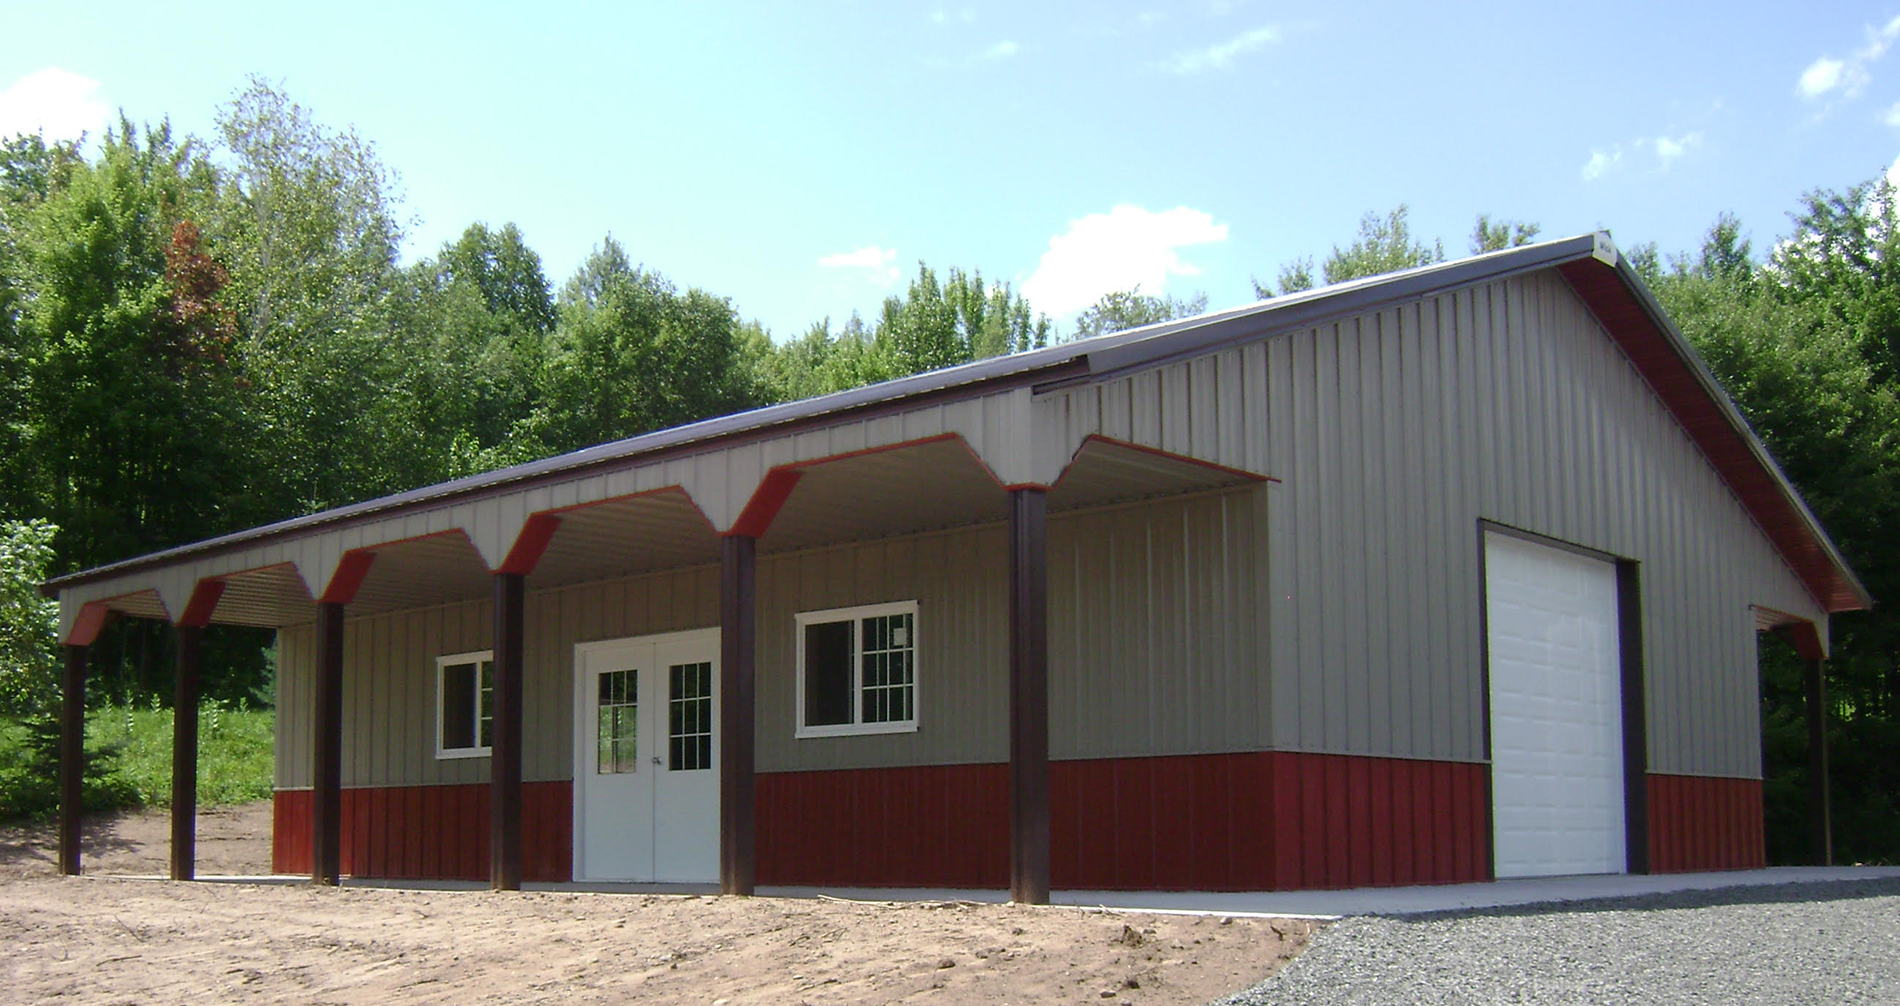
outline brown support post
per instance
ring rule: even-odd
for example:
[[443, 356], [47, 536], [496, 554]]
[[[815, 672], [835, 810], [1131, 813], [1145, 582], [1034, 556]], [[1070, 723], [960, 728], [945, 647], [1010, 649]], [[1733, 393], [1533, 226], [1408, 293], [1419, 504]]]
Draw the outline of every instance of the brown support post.
[[756, 621], [756, 537], [730, 534], [722, 539], [720, 606], [721, 615], [720, 750], [720, 866], [721, 890], [723, 894], [749, 896], [755, 891], [755, 727], [754, 720]]
[[1011, 897], [1017, 903], [1046, 904], [1049, 900], [1050, 830], [1048, 743], [1046, 489], [1020, 488], [1009, 490], [1010, 685]]
[[523, 617], [525, 576], [519, 573], [501, 572], [494, 574], [494, 698], [491, 755], [491, 890], [516, 892], [521, 888], [522, 778]]
[[185, 881], [195, 880], [195, 829], [197, 766], [199, 723], [199, 675], [203, 628], [191, 625], [176, 626], [176, 656], [174, 688], [174, 730], [172, 760], [171, 879]]
[[61, 717], [60, 764], [59, 864], [62, 875], [75, 876], [81, 872], [81, 814], [83, 793], [85, 701], [88, 646], [67, 644], [62, 646], [64, 661]]
[[1833, 866], [1831, 830], [1831, 800], [1826, 729], [1827, 713], [1825, 678], [1825, 662], [1820, 659], [1806, 660], [1806, 705], [1809, 739], [1809, 799], [1812, 824], [1812, 847], [1815, 864], [1823, 866]]
[[335, 887], [340, 881], [340, 807], [344, 604], [336, 602], [317, 603], [316, 662], [313, 739], [312, 882]]
[[1619, 560], [1617, 564], [1619, 628], [1625, 804], [1626, 871], [1634, 875], [1649, 874], [1649, 828], [1646, 694], [1640, 575], [1640, 564], [1631, 560]]

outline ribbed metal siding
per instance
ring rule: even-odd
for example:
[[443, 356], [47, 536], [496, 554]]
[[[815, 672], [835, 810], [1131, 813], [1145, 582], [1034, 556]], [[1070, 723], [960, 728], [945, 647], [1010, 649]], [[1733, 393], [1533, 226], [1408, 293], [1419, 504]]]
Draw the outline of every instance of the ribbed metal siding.
[[[1706, 461], [1560, 277], [1547, 273], [1489, 284], [1036, 400], [1036, 421], [1061, 424], [1049, 444], [1093, 433], [1241, 465], [1284, 480], [1259, 489], [1051, 519], [1051, 745], [1056, 758], [1275, 749], [1475, 761], [1484, 759], [1481, 519], [1493, 520], [1642, 562], [1652, 770], [1738, 777], [1759, 773], [1754, 603], [1825, 623], [1826, 619]], [[759, 767], [762, 771], [1001, 760], [1007, 755], [1003, 529], [992, 525], [760, 559]], [[792, 613], [914, 597], [923, 602], [922, 728], [914, 735], [795, 741], [792, 735]], [[529, 596], [528, 778], [564, 778], [570, 770], [568, 693], [573, 642], [715, 624], [716, 569], [705, 568]], [[398, 642], [394, 622], [413, 615], [387, 615], [388, 629], [350, 628], [391, 634], [383, 649], [417, 679], [386, 694], [419, 710], [397, 718], [404, 758], [364, 759], [364, 779], [433, 783], [484, 764], [432, 760], [433, 642]], [[308, 785], [307, 701], [308, 631], [282, 633], [280, 785]], [[470, 605], [472, 623], [470, 649], [486, 646], [486, 606]], [[347, 751], [346, 781], [360, 783]]]
[[[761, 558], [759, 566], [758, 769], [765, 771], [1005, 761], [1007, 757], [1007, 639], [1004, 528], [991, 524]], [[1262, 746], [1265, 737], [1264, 634], [1255, 555], [1262, 490], [1252, 488], [1061, 515], [1051, 519], [1051, 744], [1056, 758], [1246, 750]], [[488, 648], [490, 608], [486, 601], [352, 619], [346, 626], [344, 783], [349, 786], [479, 782], [487, 779], [487, 759], [434, 759], [435, 658], [440, 654]], [[571, 777], [572, 656], [574, 643], [716, 625], [717, 568], [701, 567], [529, 594], [525, 612], [524, 777], [531, 781]], [[907, 599], [920, 601], [920, 727], [916, 733], [797, 740], [794, 736], [794, 616], [797, 612]], [[312, 633], [298, 626], [280, 633], [278, 786], [309, 786]]]
[[[773, 771], [1001, 761], [1007, 759], [1007, 590], [1004, 527], [988, 525], [760, 560], [758, 767]], [[1257, 585], [1255, 514], [1264, 501], [1257, 487], [1055, 516], [1050, 521], [1050, 654], [1051, 754], [1057, 758], [1247, 750], [1260, 746], [1265, 735], [1264, 636]], [[795, 612], [909, 599], [919, 601], [919, 729], [916, 733], [798, 740], [794, 737]]]
[[[489, 649], [492, 631], [490, 602], [472, 601], [426, 609], [385, 613], [345, 623], [343, 783], [347, 786], [387, 786], [485, 782], [490, 777], [488, 758], [435, 759], [435, 662], [438, 655]], [[716, 625], [717, 568], [700, 567], [530, 593], [524, 612], [524, 780], [533, 781], [571, 779], [573, 645], [579, 642], [650, 634]], [[315, 637], [308, 627], [292, 627], [279, 633], [277, 776], [278, 788], [309, 787], [311, 748], [309, 724]]]
[[1743, 777], [1759, 772], [1758, 686], [1751, 602], [1825, 621], [1824, 616], [1727, 488], [1573, 293], [1557, 275], [1538, 273], [1268, 340], [1270, 473], [1283, 478], [1269, 502], [1275, 746], [1318, 751], [1471, 760], [1484, 758], [1481, 517], [1641, 561], [1652, 770]]
[[1266, 670], [1267, 634], [1260, 513], [1267, 500], [1263, 486], [1149, 504], [1099, 510], [1052, 522], [1050, 549], [1050, 703], [1051, 755], [1057, 759], [1247, 751], [1267, 747], [1270, 718]]

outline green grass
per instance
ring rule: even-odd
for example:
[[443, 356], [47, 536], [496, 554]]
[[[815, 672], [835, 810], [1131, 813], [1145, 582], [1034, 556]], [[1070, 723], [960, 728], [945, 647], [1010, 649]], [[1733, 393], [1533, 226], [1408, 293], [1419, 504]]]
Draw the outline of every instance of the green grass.
[[[208, 704], [200, 710], [197, 796], [200, 807], [249, 802], [267, 798], [272, 794], [274, 710], [227, 710]], [[128, 784], [141, 806], [166, 807], [171, 803], [172, 711], [168, 709], [106, 708], [88, 712], [88, 748], [121, 745], [116, 774]]]
[[[89, 711], [87, 721], [88, 776], [85, 788], [86, 810], [97, 811], [139, 806], [168, 807], [171, 801], [172, 713], [170, 709], [110, 707]], [[229, 710], [208, 704], [201, 709], [198, 772], [198, 802], [201, 807], [240, 803], [267, 798], [272, 794], [274, 712], [270, 710]], [[0, 820], [49, 817], [57, 807], [57, 760], [49, 746], [43, 756], [36, 757], [30, 724], [0, 717]]]

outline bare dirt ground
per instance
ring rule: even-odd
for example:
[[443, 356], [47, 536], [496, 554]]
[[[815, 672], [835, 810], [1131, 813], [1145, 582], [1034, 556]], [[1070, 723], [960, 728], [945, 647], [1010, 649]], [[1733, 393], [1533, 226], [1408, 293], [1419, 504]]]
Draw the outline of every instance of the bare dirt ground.
[[[1259, 982], [1305, 948], [1313, 926], [1301, 921], [1176, 916], [966, 903], [885, 903], [660, 895], [452, 892], [207, 883], [177, 884], [109, 877], [164, 871], [169, 825], [161, 813], [89, 821], [85, 878], [58, 878], [49, 826], [0, 827], [0, 941], [7, 949], [0, 998], [22, 1002], [162, 1003], [227, 1001], [321, 1003], [641, 1002], [662, 1003], [1201, 1003]], [[201, 814], [198, 839], [200, 875], [268, 871], [269, 807], [261, 804]]]

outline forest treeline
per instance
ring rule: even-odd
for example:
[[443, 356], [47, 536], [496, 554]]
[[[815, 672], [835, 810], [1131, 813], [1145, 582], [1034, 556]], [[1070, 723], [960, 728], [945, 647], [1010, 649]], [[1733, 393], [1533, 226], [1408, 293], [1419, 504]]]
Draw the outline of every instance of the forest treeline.
[[[364, 137], [325, 125], [270, 83], [254, 79], [219, 110], [211, 137], [179, 137], [166, 125], [118, 124], [89, 148], [21, 136], [0, 140], [0, 716], [42, 710], [51, 697], [50, 613], [29, 588], [40, 577], [681, 423], [1200, 312], [1208, 301], [1129, 291], [1107, 295], [1062, 333], [1006, 282], [927, 264], [872, 319], [824, 320], [778, 340], [717, 293], [678, 286], [609, 236], [558, 286], [512, 224], [473, 223], [456, 239], [410, 263], [400, 255], [407, 223], [390, 171]], [[1628, 250], [1646, 280], [1734, 397], [1878, 600], [1900, 594], [1900, 222], [1891, 185], [1878, 181], [1803, 197], [1789, 234], [1758, 254], [1734, 218], [1716, 220], [1702, 247], [1670, 255], [1640, 244]], [[1834, 621], [1835, 778], [1842, 852], [1847, 858], [1900, 860], [1900, 614], [1885, 606]], [[1772, 641], [1762, 659], [1771, 851], [1782, 861], [1801, 856], [1805, 756], [1798, 664]], [[1414, 235], [1404, 206], [1363, 217], [1353, 238], [1321, 257], [1287, 262], [1254, 288], [1262, 298], [1445, 259], [1444, 243]], [[166, 694], [168, 635], [132, 619], [115, 625], [95, 649], [96, 695], [123, 703]], [[225, 701], [269, 702], [269, 634], [220, 630], [209, 643], [206, 690]], [[1473, 253], [1525, 243], [1539, 234], [1535, 224], [1478, 217], [1467, 244]]]

